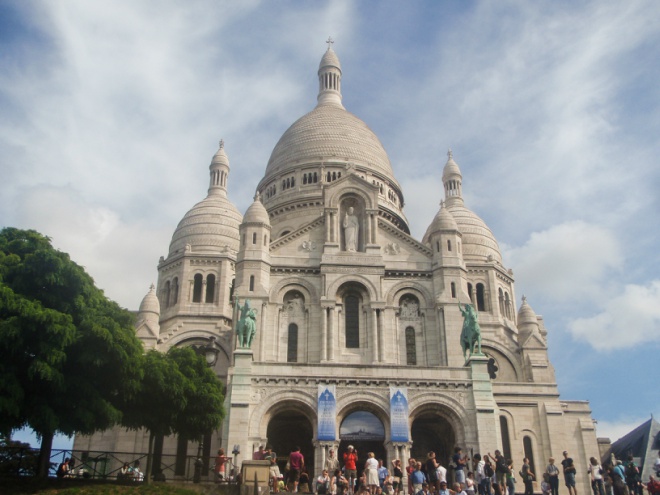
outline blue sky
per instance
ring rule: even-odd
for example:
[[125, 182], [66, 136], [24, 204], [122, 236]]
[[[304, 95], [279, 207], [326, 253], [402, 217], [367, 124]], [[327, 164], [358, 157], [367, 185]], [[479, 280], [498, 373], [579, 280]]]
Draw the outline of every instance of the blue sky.
[[562, 398], [590, 400], [599, 435], [615, 437], [660, 411], [659, 395], [651, 392], [650, 368], [660, 349], [660, 203], [660, 84], [660, 3], [654, 1], [460, 2], [339, 1], [335, 2], [153, 2], [132, 0], [43, 2], [10, 0], [0, 3], [0, 224], [40, 230], [88, 270], [107, 295], [133, 310], [156, 278], [156, 266], [183, 214], [206, 194], [209, 163], [222, 137], [232, 166], [228, 194], [242, 212], [247, 208], [276, 141], [293, 121], [314, 107], [317, 88], [316, 71], [330, 35], [342, 64], [344, 106], [374, 129], [384, 145], [403, 190], [413, 234], [420, 239], [442, 200], [441, 172], [450, 146], [462, 171], [465, 204], [484, 219], [498, 239], [506, 266], [514, 270], [519, 305], [522, 294], [544, 319]]

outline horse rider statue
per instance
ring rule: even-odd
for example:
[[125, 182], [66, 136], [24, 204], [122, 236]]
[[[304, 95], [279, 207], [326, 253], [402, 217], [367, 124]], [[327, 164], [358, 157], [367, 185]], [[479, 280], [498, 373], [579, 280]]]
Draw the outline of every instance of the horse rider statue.
[[[470, 357], [474, 355], [483, 355], [481, 351], [481, 336], [480, 327], [478, 321], [478, 316], [473, 305], [471, 304], [464, 304], [465, 310], [461, 307], [460, 301], [459, 304], [459, 309], [464, 318], [460, 340], [464, 358], [468, 361], [467, 352], [469, 349]], [[477, 347], [477, 351], [475, 353], [475, 346]]]

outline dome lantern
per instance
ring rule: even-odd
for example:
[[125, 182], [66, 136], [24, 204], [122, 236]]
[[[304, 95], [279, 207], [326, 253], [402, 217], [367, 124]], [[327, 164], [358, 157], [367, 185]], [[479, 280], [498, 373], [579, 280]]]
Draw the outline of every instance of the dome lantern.
[[445, 192], [445, 196], [448, 206], [463, 203], [462, 192], [462, 175], [459, 166], [454, 160], [452, 151], [450, 148], [447, 153], [448, 159], [444, 167], [442, 178]]
[[228, 176], [230, 170], [228, 158], [224, 149], [224, 140], [221, 139], [219, 143], [219, 148], [213, 158], [209, 167], [210, 170], [209, 195], [214, 194], [220, 194], [226, 196]]
[[327, 50], [322, 59], [319, 65], [318, 75], [319, 79], [319, 93], [317, 99], [319, 105], [335, 105], [344, 108], [341, 102], [342, 98], [341, 91], [341, 66], [338, 57], [332, 48], [333, 40], [329, 36]]

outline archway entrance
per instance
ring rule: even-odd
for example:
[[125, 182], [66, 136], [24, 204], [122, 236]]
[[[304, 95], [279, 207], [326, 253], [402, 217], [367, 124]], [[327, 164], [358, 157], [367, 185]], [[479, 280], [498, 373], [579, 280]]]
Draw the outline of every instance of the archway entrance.
[[358, 472], [358, 476], [361, 476], [367, 457], [368, 452], [374, 452], [376, 459], [382, 459], [386, 467], [388, 462], [384, 445], [385, 437], [385, 430], [383, 424], [373, 413], [366, 411], [357, 411], [348, 415], [342, 422], [340, 429], [340, 433], [339, 458], [342, 463], [343, 455], [346, 452], [349, 445], [353, 446], [357, 452], [358, 456], [357, 468]]
[[305, 460], [305, 465], [310, 475], [310, 479], [313, 479], [314, 456], [313, 437], [313, 427], [307, 416], [293, 410], [286, 410], [278, 413], [273, 416], [268, 424], [267, 433], [268, 441], [277, 455], [277, 462], [281, 473], [284, 474], [289, 455], [297, 445], [300, 448]]
[[456, 442], [456, 436], [454, 430], [445, 417], [433, 412], [427, 412], [420, 415], [413, 421], [411, 431], [412, 442], [411, 457], [422, 461], [426, 459], [429, 451], [435, 451], [438, 462], [445, 467], [448, 467]]

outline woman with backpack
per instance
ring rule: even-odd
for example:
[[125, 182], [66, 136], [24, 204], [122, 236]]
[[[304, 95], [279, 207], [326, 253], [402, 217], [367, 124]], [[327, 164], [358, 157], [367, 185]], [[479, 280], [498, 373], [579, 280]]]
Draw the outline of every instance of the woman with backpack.
[[603, 470], [597, 459], [594, 457], [590, 457], [590, 464], [588, 467], [588, 473], [590, 474], [592, 490], [594, 495], [605, 495], [605, 492], [603, 476]]

